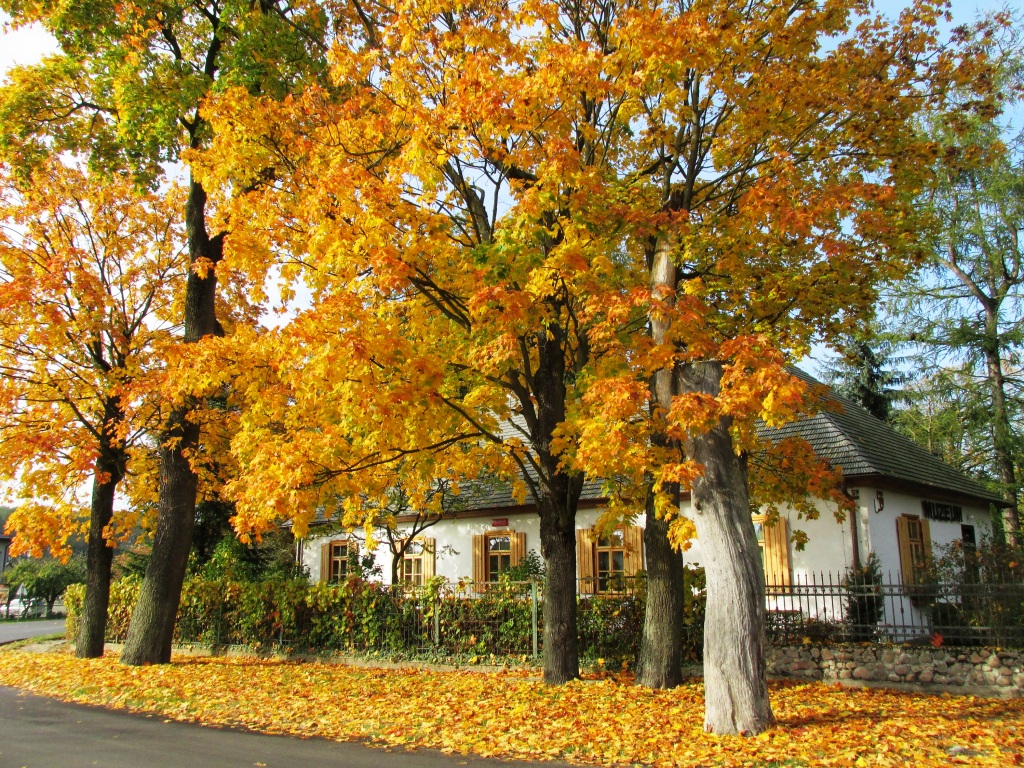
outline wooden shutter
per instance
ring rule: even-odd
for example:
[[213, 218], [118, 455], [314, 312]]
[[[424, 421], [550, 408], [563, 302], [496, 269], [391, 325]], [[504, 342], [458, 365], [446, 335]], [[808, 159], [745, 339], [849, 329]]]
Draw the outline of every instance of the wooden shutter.
[[524, 532], [513, 532], [510, 532], [510, 565], [515, 566], [519, 564], [525, 556], [526, 550], [526, 543], [525, 545], [526, 536]]
[[923, 517], [920, 521], [923, 548], [923, 552], [925, 560], [925, 565], [930, 565], [932, 560], [932, 545], [930, 531], [930, 524], [928, 520]]
[[914, 566], [910, 544], [909, 531], [909, 519], [905, 516], [900, 515], [896, 520], [899, 553], [902, 579], [904, 585], [913, 585], [916, 581], [914, 571]]
[[790, 585], [788, 526], [787, 519], [779, 517], [770, 527], [766, 522], [763, 527], [766, 574], [766, 584], [773, 586], [786, 586]]
[[579, 594], [593, 594], [596, 590], [595, 558], [593, 528], [576, 530], [577, 556], [577, 566], [579, 582]]
[[321, 545], [320, 578], [321, 583], [329, 581], [330, 575], [330, 560], [331, 542], [329, 541]]
[[487, 538], [485, 534], [479, 534], [472, 537], [472, 575], [473, 581], [479, 584], [485, 581], [487, 573], [486, 560], [487, 554], [486, 550]]
[[637, 572], [643, 569], [643, 529], [638, 526], [626, 526], [623, 531], [625, 549], [624, 562], [624, 570], [627, 577], [635, 576]]
[[424, 537], [421, 540], [422, 546], [423, 577], [425, 581], [435, 576], [436, 571], [435, 566], [436, 546], [434, 538]]

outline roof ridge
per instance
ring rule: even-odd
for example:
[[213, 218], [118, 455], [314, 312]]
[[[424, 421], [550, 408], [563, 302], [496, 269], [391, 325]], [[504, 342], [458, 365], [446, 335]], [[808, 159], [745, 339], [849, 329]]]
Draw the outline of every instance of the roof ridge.
[[928, 450], [890, 424], [878, 418], [862, 405], [828, 387], [826, 397], [842, 407], [844, 412], [825, 411], [828, 419], [843, 435], [845, 440], [849, 441], [860, 461], [876, 473], [918, 483], [931, 488], [962, 493], [993, 501], [999, 498], [979, 481]]

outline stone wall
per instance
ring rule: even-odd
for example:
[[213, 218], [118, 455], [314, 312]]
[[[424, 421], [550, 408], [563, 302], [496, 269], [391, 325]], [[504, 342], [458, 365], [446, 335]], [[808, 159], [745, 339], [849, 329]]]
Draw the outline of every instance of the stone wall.
[[1006, 695], [1019, 697], [1024, 695], [1024, 651], [1014, 650], [933, 647], [877, 646], [851, 644], [823, 646], [813, 645], [769, 647], [767, 659], [769, 676], [803, 678], [829, 682], [849, 680], [966, 688], [987, 687], [998, 688]]

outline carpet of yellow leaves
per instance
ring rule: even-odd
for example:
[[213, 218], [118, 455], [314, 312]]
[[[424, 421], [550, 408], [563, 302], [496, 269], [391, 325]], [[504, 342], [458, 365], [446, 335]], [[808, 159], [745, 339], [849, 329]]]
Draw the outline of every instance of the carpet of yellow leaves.
[[712, 736], [702, 732], [702, 686], [693, 683], [671, 691], [652, 691], [632, 686], [628, 678], [586, 680], [559, 687], [546, 686], [521, 671], [496, 673], [427, 671], [422, 669], [370, 669], [330, 664], [239, 658], [177, 658], [170, 666], [122, 667], [112, 655], [99, 660], [80, 660], [67, 653], [37, 653], [9, 650], [0, 653], [0, 684], [66, 700], [157, 714], [168, 719], [244, 727], [265, 732], [361, 741], [381, 745], [436, 748], [450, 752], [532, 760], [563, 760], [580, 763], [706, 766], [946, 766], [960, 764], [1002, 766], [1021, 764], [1024, 753], [1024, 702], [775, 682], [771, 688], [778, 727], [754, 739]]

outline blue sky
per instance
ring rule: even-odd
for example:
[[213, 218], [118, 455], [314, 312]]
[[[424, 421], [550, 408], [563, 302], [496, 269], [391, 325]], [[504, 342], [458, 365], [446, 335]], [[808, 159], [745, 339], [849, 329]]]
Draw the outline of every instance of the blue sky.
[[[0, 37], [0, 72], [5, 72], [15, 64], [30, 64], [54, 49], [53, 40], [38, 26], [14, 31], [5, 31]], [[992, 0], [953, 0], [952, 7], [955, 25], [973, 21], [981, 13], [1005, 7], [1006, 3]], [[888, 15], [894, 15], [908, 3], [897, 0], [879, 0], [874, 5]], [[6, 14], [0, 13], [0, 22], [6, 24], [10, 19]]]

